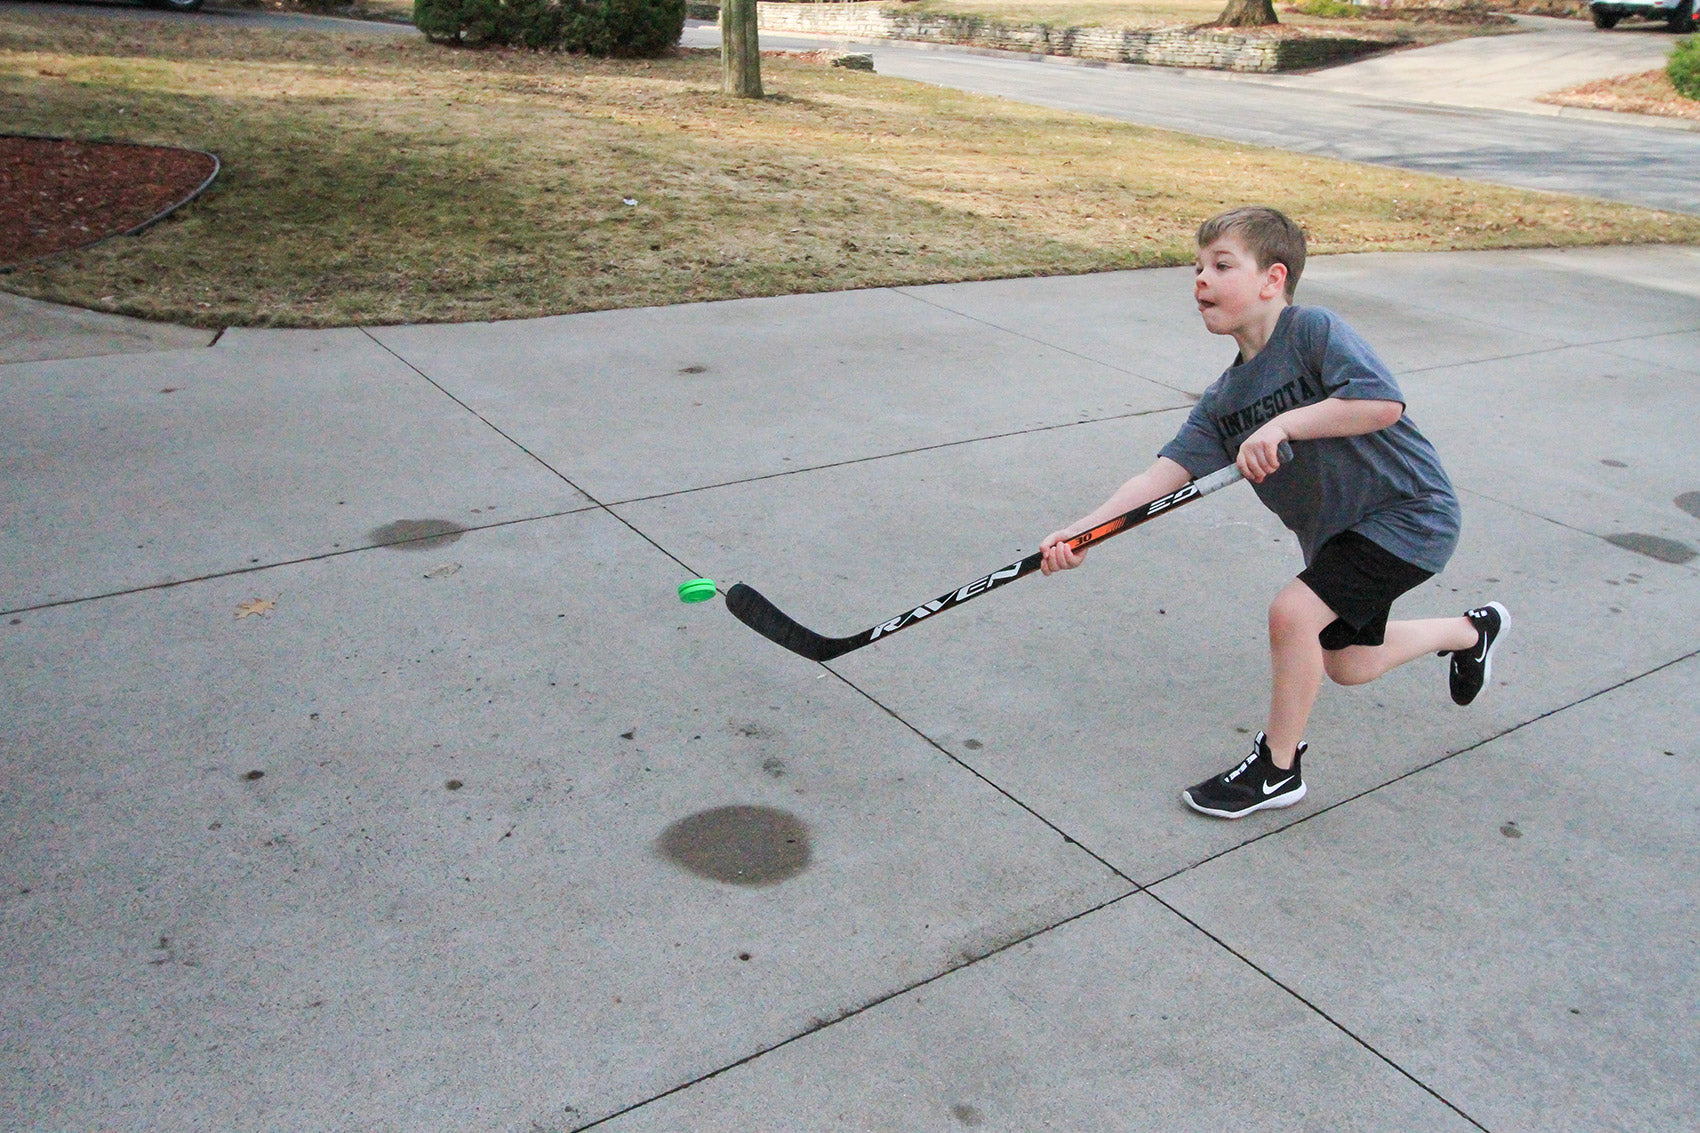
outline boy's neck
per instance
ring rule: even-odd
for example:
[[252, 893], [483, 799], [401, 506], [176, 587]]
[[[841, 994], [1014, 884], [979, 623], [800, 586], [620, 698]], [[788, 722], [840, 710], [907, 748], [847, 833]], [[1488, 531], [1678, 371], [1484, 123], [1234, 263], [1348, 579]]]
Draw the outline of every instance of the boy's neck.
[[1275, 331], [1282, 313], [1289, 305], [1284, 297], [1261, 307], [1241, 326], [1231, 332], [1240, 350], [1240, 365], [1249, 362], [1265, 347]]

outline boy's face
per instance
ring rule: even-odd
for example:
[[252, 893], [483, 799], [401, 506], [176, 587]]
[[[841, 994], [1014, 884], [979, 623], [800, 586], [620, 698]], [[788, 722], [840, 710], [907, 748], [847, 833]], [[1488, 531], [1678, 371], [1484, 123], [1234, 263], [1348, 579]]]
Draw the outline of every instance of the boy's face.
[[1207, 329], [1214, 334], [1233, 335], [1285, 305], [1286, 266], [1274, 263], [1267, 269], [1260, 269], [1255, 258], [1236, 234], [1228, 233], [1199, 250], [1195, 266], [1195, 300]]

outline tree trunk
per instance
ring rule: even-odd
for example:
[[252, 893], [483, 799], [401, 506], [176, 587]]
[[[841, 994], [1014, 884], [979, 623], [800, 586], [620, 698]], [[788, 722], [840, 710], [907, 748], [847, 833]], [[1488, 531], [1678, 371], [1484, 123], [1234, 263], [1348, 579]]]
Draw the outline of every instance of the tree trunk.
[[1278, 20], [1273, 4], [1273, 0], [1228, 0], [1228, 4], [1216, 21], [1216, 25], [1231, 27], [1259, 27], [1277, 24]]
[[722, 0], [720, 12], [723, 62], [723, 92], [733, 96], [759, 99], [763, 97], [760, 69], [756, 0]]

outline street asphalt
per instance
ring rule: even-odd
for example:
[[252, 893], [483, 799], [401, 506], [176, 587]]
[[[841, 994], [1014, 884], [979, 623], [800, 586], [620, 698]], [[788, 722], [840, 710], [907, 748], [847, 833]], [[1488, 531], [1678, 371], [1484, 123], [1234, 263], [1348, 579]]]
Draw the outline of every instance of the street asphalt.
[[[1700, 134], [1677, 120], [1568, 110], [1538, 102], [1535, 95], [1598, 78], [1661, 68], [1673, 37], [1633, 27], [1604, 33], [1581, 21], [1523, 19], [1530, 31], [1402, 52], [1305, 75], [1267, 76], [1145, 66], [1090, 66], [1070, 60], [1005, 52], [940, 49], [937, 45], [771, 34], [760, 37], [764, 49], [818, 49], [830, 45], [871, 54], [881, 74], [1234, 141], [1526, 188], [1575, 193], [1680, 212], [1700, 212]], [[684, 43], [718, 47], [719, 29], [702, 23], [687, 28]]]
[[693, 576], [751, 583], [812, 629], [849, 634], [1013, 560], [1146, 463], [1233, 353], [1198, 324], [1186, 268], [861, 291], [466, 325], [204, 333], [6, 299], [0, 306], [0, 688], [0, 1126], [9, 1129], [410, 1130], [1678, 1130], [1700, 1109], [1700, 837], [1700, 456], [1691, 440], [1700, 373], [1700, 249], [1653, 247], [1317, 258], [1298, 297], [1340, 311], [1383, 352], [1461, 491], [1465, 536], [1449, 570], [1400, 602], [1404, 615], [1453, 614], [1492, 597], [1515, 617], [1489, 689], [1467, 710], [1446, 698], [1444, 660], [1424, 658], [1363, 689], [1327, 689], [1313, 721], [1305, 801], [1230, 824], [1192, 814], [1177, 791], [1242, 756], [1266, 698], [1265, 606], [1298, 565], [1292, 541], [1240, 486], [1099, 547], [1084, 570], [1010, 587], [824, 667], [801, 660], [675, 589]]

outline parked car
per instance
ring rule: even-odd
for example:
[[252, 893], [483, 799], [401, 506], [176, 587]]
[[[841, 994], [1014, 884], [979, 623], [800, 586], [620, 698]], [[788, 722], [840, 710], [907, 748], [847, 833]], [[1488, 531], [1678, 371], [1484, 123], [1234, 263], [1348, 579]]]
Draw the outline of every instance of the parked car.
[[1673, 32], [1693, 32], [1697, 25], [1695, 0], [1590, 0], [1589, 10], [1596, 27], [1607, 30], [1626, 17], [1664, 21]]

